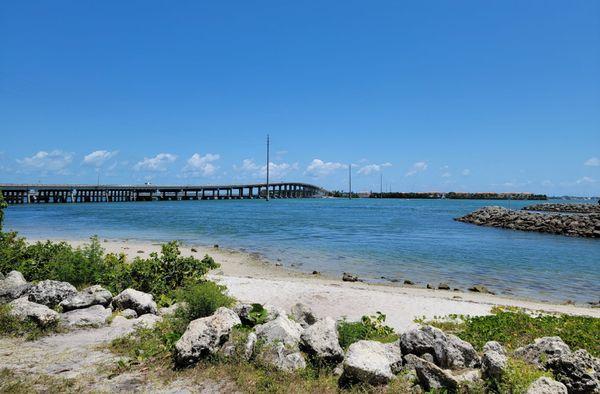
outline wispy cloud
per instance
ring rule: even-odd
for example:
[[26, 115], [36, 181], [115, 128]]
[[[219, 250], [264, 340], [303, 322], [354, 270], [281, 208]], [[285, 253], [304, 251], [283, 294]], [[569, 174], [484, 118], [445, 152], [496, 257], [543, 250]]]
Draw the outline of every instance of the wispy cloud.
[[198, 153], [194, 153], [187, 161], [187, 165], [183, 168], [183, 172], [185, 176], [209, 176], [214, 175], [218, 167], [213, 163], [220, 159], [220, 155], [208, 153], [203, 156]]
[[419, 162], [414, 163], [409, 170], [405, 175], [406, 176], [413, 176], [417, 174], [418, 173], [423, 172], [427, 170], [428, 166], [427, 162], [423, 161], [419, 161]]
[[138, 171], [142, 170], [153, 171], [166, 171], [168, 165], [176, 160], [177, 156], [173, 154], [167, 153], [158, 153], [155, 157], [149, 158], [145, 158], [134, 165], [134, 170]]
[[45, 151], [40, 151], [30, 157], [26, 157], [17, 161], [25, 171], [39, 171], [43, 173], [51, 173], [66, 174], [66, 168], [73, 162], [73, 154], [59, 150], [54, 150], [49, 152]]
[[470, 169], [464, 169], [461, 171], [461, 175], [465, 176], [469, 176], [471, 172]]
[[587, 166], [596, 167], [600, 166], [600, 159], [596, 157], [592, 157], [584, 162], [584, 165]]
[[106, 162], [116, 155], [119, 152], [115, 151], [97, 150], [92, 152], [85, 156], [84, 155], [83, 164], [85, 165], [97, 167], [100, 167]]
[[578, 184], [592, 184], [596, 183], [596, 180], [590, 177], [586, 176], [583, 177], [578, 179], [575, 183]]
[[[244, 159], [241, 166], [233, 166], [234, 170], [239, 173], [244, 173], [252, 176], [256, 178], [262, 178], [266, 177], [266, 165], [260, 165], [256, 163], [251, 159]], [[282, 178], [289, 174], [291, 172], [299, 169], [298, 163], [279, 163], [269, 162], [269, 174], [273, 179]]]
[[338, 170], [343, 169], [347, 169], [348, 165], [337, 162], [326, 162], [320, 159], [313, 159], [311, 163], [307, 167], [305, 171], [305, 175], [318, 178], [329, 175]]
[[357, 172], [358, 174], [365, 175], [370, 175], [370, 174], [379, 172], [384, 168], [392, 166], [392, 164], [387, 162], [386, 163], [378, 164], [368, 164], [360, 168]]

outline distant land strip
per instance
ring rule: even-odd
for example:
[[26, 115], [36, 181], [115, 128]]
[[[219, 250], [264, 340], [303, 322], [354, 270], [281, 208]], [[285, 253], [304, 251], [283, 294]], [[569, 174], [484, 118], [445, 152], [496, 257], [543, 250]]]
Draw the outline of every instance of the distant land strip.
[[491, 200], [548, 200], [547, 196], [543, 194], [523, 193], [504, 193], [482, 192], [477, 193], [457, 192], [390, 192], [386, 193], [371, 193], [369, 197], [372, 198], [385, 198], [408, 199], [468, 199]]

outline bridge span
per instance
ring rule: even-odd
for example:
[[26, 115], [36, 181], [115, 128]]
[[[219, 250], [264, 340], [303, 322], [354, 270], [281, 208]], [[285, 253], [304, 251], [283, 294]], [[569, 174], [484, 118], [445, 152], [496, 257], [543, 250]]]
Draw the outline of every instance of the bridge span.
[[73, 184], [0, 184], [0, 188], [6, 202], [10, 204], [41, 203], [75, 203], [108, 202], [151, 201], [172, 200], [176, 201], [187, 200], [242, 199], [255, 199], [266, 198], [268, 189], [269, 198], [306, 198], [323, 196], [326, 192], [323, 188], [310, 184], [298, 182], [279, 182], [277, 183], [269, 183], [268, 188], [266, 183], [223, 185], [184, 186], [152, 185], [95, 185]]

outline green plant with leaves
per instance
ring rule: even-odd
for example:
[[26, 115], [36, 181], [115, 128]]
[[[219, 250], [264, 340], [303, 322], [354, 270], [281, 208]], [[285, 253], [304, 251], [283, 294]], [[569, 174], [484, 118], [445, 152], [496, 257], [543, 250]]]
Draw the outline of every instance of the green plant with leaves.
[[361, 340], [373, 340], [386, 343], [388, 342], [392, 342], [398, 339], [398, 335], [394, 331], [392, 327], [385, 325], [386, 315], [380, 312], [376, 312], [376, 314], [369, 316], [363, 316], [360, 322], [350, 322], [343, 320], [338, 326], [339, 343], [342, 348], [347, 349], [351, 344]]
[[262, 304], [256, 303], [252, 303], [252, 308], [248, 314], [247, 319], [252, 327], [253, 326], [263, 324], [267, 321], [268, 315], [268, 311], [264, 308]]
[[227, 294], [227, 288], [210, 281], [203, 281], [198, 283], [190, 283], [176, 291], [175, 296], [178, 302], [182, 302], [183, 306], [179, 309], [176, 316], [188, 322], [202, 317], [211, 316], [220, 307], [231, 307], [236, 300]]

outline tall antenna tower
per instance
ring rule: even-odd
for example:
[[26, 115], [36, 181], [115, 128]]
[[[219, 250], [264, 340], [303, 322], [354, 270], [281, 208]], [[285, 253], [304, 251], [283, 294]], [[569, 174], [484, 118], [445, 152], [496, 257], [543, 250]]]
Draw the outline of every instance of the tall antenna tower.
[[350, 200], [352, 197], [352, 177], [351, 168], [352, 164], [350, 162], [349, 167], [349, 192], [348, 194]]
[[383, 175], [384, 174], [380, 173], [380, 196], [378, 197], [383, 198]]
[[270, 152], [270, 138], [268, 133], [267, 135], [267, 142], [266, 163], [266, 201], [269, 201], [270, 193], [269, 182]]

